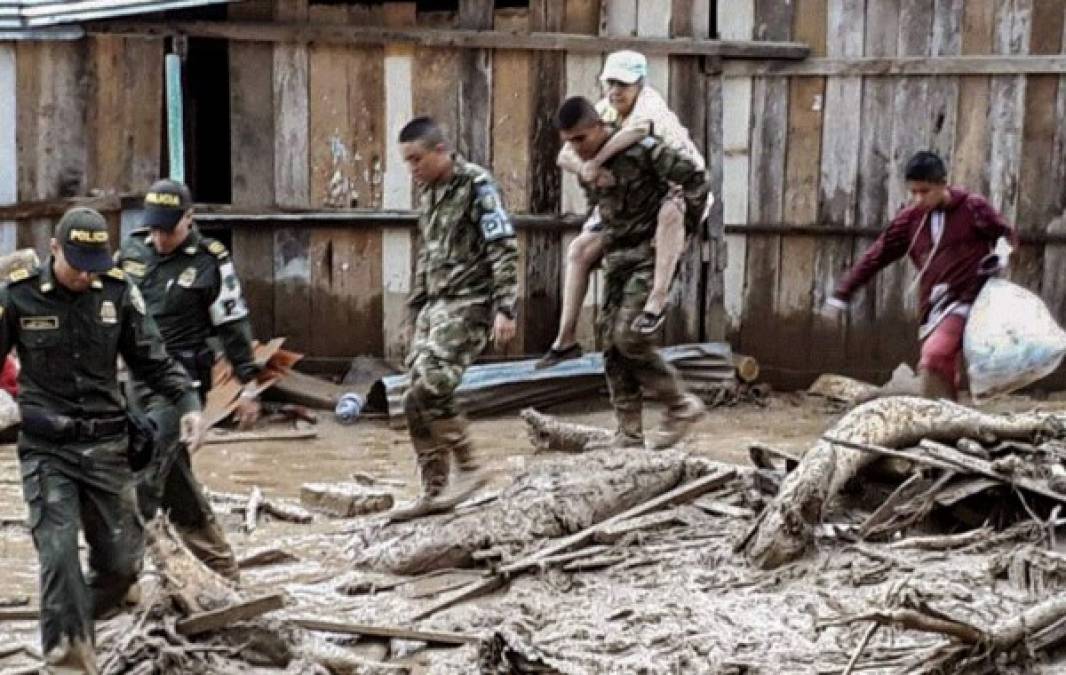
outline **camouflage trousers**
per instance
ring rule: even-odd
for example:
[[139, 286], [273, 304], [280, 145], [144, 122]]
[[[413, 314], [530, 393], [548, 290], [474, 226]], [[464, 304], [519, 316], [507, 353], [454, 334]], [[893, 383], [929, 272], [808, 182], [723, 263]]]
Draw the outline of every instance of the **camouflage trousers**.
[[430, 496], [438, 494], [447, 483], [450, 460], [454, 459], [459, 470], [475, 469], [472, 448], [467, 437], [465, 421], [455, 403], [454, 394], [466, 370], [486, 348], [491, 330], [491, 309], [488, 302], [452, 299], [436, 299], [423, 306], [416, 320], [412, 344], [408, 359], [410, 386], [404, 398], [404, 405], [410, 434], [421, 476], [423, 492]]
[[661, 358], [652, 337], [633, 330], [632, 323], [642, 312], [653, 283], [654, 271], [654, 254], [649, 243], [641, 248], [610, 252], [606, 256], [606, 292], [598, 326], [604, 351], [605, 371], [611, 402], [618, 420], [619, 432], [633, 439], [642, 438], [642, 400], [644, 391], [652, 393], [669, 408], [680, 406], [683, 402], [684, 391], [676, 370]]
[[[143, 528], [136, 510], [132, 476], [127, 458], [128, 439], [123, 435], [88, 443], [59, 443], [21, 434], [18, 443], [24, 497], [28, 507], [30, 528], [39, 559], [40, 575], [40, 622], [41, 644], [45, 655], [66, 650], [73, 643], [93, 644], [94, 639], [93, 621], [121, 604], [129, 588], [141, 570], [144, 549]], [[79, 527], [83, 532], [88, 548], [88, 574], [84, 575], [79, 557], [78, 542]]]
[[148, 521], [161, 509], [166, 513], [185, 544], [195, 556], [214, 571], [227, 578], [236, 580], [239, 574], [235, 556], [216, 517], [200, 483], [194, 475], [190, 456], [185, 446], [179, 442], [180, 422], [178, 411], [168, 400], [156, 394], [140, 383], [132, 382], [127, 389], [127, 398], [131, 409], [143, 413], [155, 422], [158, 434], [156, 453], [151, 463], [141, 474], [137, 484], [137, 500], [142, 517]]

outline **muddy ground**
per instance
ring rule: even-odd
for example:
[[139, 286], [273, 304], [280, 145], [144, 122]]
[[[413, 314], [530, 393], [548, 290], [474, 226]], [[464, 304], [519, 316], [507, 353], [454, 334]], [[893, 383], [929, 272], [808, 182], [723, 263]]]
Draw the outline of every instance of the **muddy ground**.
[[[390, 429], [381, 421], [361, 421], [351, 426], [340, 426], [322, 413], [317, 438], [311, 440], [207, 445], [195, 458], [197, 473], [212, 490], [247, 494], [256, 485], [268, 497], [298, 499], [301, 485], [307, 482], [345, 481], [356, 471], [405, 484], [394, 489], [398, 500], [412, 496], [417, 490], [414, 463], [405, 432]], [[387, 597], [362, 595], [352, 597], [328, 591], [352, 571], [350, 565], [353, 521], [322, 517], [305, 526], [262, 518], [253, 534], [244, 533], [239, 514], [221, 515], [238, 556], [264, 546], [285, 546], [302, 560], [298, 563], [245, 570], [241, 588], [249, 597], [285, 589], [292, 599], [286, 614], [372, 620], [376, 603], [384, 602], [382, 615], [389, 615]], [[747, 443], [758, 440], [799, 454], [838, 416], [822, 400], [787, 394], [773, 396], [765, 408], [750, 404], [716, 409], [697, 428], [687, 447], [691, 452], [724, 462], [747, 464]], [[36, 607], [36, 560], [28, 532], [21, 523], [24, 513], [15, 447], [3, 445], [0, 449], [0, 552], [4, 567], [0, 579], [0, 606], [25, 602]], [[473, 422], [471, 431], [489, 466], [497, 471], [499, 484], [545, 456], [535, 456], [526, 438], [524, 425], [515, 415]], [[599, 400], [552, 411], [567, 420], [608, 427], [612, 422], [605, 401]], [[35, 622], [0, 623], [0, 646], [16, 642], [37, 643]], [[1066, 404], [1058, 396], [1043, 402], [1017, 396], [990, 406], [990, 410], [1066, 409]], [[0, 661], [0, 668], [29, 664], [22, 656]], [[440, 672], [465, 672], [450, 658], [451, 666]], [[435, 590], [414, 588], [414, 593]]]

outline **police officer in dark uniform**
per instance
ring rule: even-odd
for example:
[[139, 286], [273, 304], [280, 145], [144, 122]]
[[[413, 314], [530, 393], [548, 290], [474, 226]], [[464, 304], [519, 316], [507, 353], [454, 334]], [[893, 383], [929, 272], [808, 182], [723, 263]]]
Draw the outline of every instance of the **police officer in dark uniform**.
[[[145, 196], [143, 228], [132, 233], [123, 243], [117, 260], [123, 272], [142, 290], [149, 312], [158, 324], [168, 351], [183, 365], [196, 384], [202, 402], [211, 386], [211, 371], [215, 356], [206, 339], [216, 335], [239, 380], [252, 385], [260, 368], [254, 363], [248, 314], [230, 254], [221, 242], [202, 236], [194, 225], [191, 195], [185, 184], [163, 179], [152, 185]], [[150, 468], [137, 491], [142, 513], [147, 520], [160, 508], [167, 512], [190, 550], [215, 571], [233, 580], [239, 576], [235, 557], [192, 470], [188, 450], [177, 443], [177, 418], [165, 399], [149, 391], [138, 378], [132, 381], [129, 396], [131, 407], [144, 411], [159, 427], [161, 452], [155, 466]], [[245, 387], [238, 402], [237, 417], [242, 426], [254, 423], [260, 411], [252, 387]]]
[[[95, 673], [93, 619], [118, 607], [140, 571], [144, 547], [142, 525], [136, 511], [132, 472], [128, 462], [128, 420], [117, 377], [117, 356], [121, 355], [131, 371], [176, 409], [184, 440], [197, 445], [201, 435], [200, 406], [185, 372], [166, 352], [162, 340], [138, 290], [112, 265], [106, 223], [100, 214], [88, 208], [74, 208], [61, 217], [50, 245], [51, 257], [36, 269], [15, 271], [0, 292], [0, 355], [15, 347], [22, 364], [18, 398], [22, 420], [18, 451], [29, 522], [40, 565], [41, 642], [48, 664]], [[89, 574], [84, 576], [78, 557], [79, 523], [88, 545]]]

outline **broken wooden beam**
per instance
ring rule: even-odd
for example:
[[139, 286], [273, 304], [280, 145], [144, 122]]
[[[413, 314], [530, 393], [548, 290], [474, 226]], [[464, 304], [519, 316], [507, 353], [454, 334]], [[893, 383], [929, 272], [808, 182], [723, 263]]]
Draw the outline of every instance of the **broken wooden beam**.
[[478, 636], [460, 633], [436, 631], [426, 631], [395, 626], [374, 626], [365, 624], [340, 622], [307, 618], [292, 618], [290, 622], [307, 630], [352, 635], [379, 637], [392, 639], [413, 640], [434, 644], [459, 645], [480, 643], [483, 639]]
[[280, 594], [273, 594], [215, 610], [197, 613], [180, 620], [176, 624], [176, 630], [180, 635], [191, 636], [214, 631], [261, 615], [282, 608], [284, 604], [284, 597]]
[[615, 543], [625, 536], [634, 532], [652, 530], [676, 524], [685, 524], [675, 509], [665, 511], [655, 512], [638, 517], [625, 520], [599, 530], [594, 534], [593, 538], [597, 543], [606, 544]]

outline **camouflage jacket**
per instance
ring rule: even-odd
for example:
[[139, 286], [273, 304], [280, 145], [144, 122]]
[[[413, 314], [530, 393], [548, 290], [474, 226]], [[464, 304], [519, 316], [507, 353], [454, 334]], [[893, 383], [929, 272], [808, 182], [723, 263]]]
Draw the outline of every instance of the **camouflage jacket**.
[[455, 156], [453, 177], [445, 184], [424, 189], [420, 197], [419, 246], [415, 276], [408, 305], [415, 315], [427, 301], [442, 298], [490, 302], [492, 309], [513, 315], [517, 294], [517, 244], [514, 230], [494, 180], [486, 170]]
[[21, 363], [19, 407], [29, 406], [72, 417], [103, 417], [125, 415], [125, 401], [120, 393], [117, 377], [117, 356], [121, 355], [132, 373], [177, 406], [182, 413], [199, 409], [199, 401], [184, 370], [167, 354], [156, 324], [148, 314], [142, 296], [118, 268], [99, 276], [87, 291], [78, 293], [67, 290], [54, 279], [51, 258], [34, 271], [19, 270], [12, 274], [8, 285], [0, 289], [0, 355], [15, 347]]
[[691, 233], [697, 228], [709, 193], [709, 185], [705, 172], [686, 156], [666, 145], [657, 137], [650, 135], [607, 161], [603, 168], [611, 175], [607, 185], [583, 185], [592, 208], [598, 207], [605, 229], [606, 251], [632, 248], [653, 239], [657, 224], [657, 217], [662, 201], [671, 188], [671, 184], [678, 186], [686, 205], [685, 229]]
[[158, 324], [169, 351], [176, 353], [183, 351], [196, 352], [205, 349], [208, 336], [217, 334], [225, 352], [239, 379], [246, 382], [254, 378], [259, 369], [254, 363], [248, 314], [234, 266], [228, 251], [221, 242], [203, 236], [194, 228], [184, 243], [169, 255], [161, 255], [152, 244], [147, 230], [136, 231], [126, 238], [117, 256], [118, 265], [141, 290], [150, 313]]

